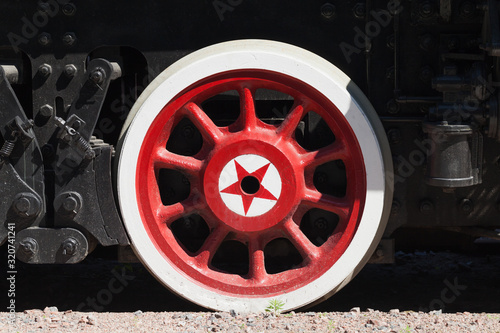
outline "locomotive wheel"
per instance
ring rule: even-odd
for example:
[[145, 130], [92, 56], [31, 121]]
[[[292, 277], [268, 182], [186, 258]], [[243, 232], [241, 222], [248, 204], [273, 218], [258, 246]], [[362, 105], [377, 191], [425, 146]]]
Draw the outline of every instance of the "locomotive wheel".
[[[273, 299], [282, 300], [285, 311], [301, 307], [331, 295], [352, 279], [370, 257], [383, 233], [392, 197], [392, 165], [385, 133], [374, 110], [361, 91], [338, 69], [323, 59], [305, 50], [282, 43], [258, 40], [244, 40], [214, 45], [188, 55], [161, 73], [147, 88], [133, 107], [124, 132], [117, 170], [118, 196], [124, 222], [137, 255], [157, 279], [179, 295], [204, 307], [223, 311], [254, 312], [263, 311]], [[272, 91], [294, 100], [282, 119], [264, 119], [257, 96], [260, 90]], [[209, 103], [218, 97], [236, 99], [236, 103], [214, 107]], [[315, 121], [308, 120], [313, 114]]]

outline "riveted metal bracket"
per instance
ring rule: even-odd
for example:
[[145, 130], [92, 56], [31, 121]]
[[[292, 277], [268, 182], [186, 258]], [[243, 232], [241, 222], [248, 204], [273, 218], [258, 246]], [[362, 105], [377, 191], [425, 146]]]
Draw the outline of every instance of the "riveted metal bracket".
[[4, 242], [7, 236], [7, 222], [14, 222], [18, 231], [33, 225], [38, 225], [44, 216], [45, 210], [43, 165], [40, 150], [31, 127], [33, 123], [26, 116], [10, 84], [17, 81], [17, 70], [11, 66], [0, 66], [0, 142], [0, 178], [2, 182], [0, 189], [0, 245]]

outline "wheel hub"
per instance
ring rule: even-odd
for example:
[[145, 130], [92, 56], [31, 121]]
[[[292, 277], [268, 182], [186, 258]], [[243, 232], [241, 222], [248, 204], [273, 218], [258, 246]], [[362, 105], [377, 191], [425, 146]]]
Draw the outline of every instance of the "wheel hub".
[[274, 145], [258, 140], [239, 140], [221, 148], [211, 159], [205, 172], [204, 183], [204, 190], [206, 199], [209, 206], [219, 219], [232, 229], [241, 232], [253, 232], [268, 229], [280, 223], [296, 203], [293, 195], [296, 191], [296, 183], [301, 180], [295, 178], [291, 161]]

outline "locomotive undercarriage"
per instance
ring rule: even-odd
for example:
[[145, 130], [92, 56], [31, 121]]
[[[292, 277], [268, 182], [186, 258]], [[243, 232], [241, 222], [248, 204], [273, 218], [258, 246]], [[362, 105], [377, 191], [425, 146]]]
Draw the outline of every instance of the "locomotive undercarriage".
[[[392, 155], [393, 165], [387, 167], [385, 175], [393, 198], [387, 225], [371, 262], [392, 262], [394, 233], [401, 228], [430, 228], [498, 239], [500, 157], [499, 82], [500, 30], [498, 1], [362, 1], [263, 3], [258, 4], [242, 1], [214, 1], [122, 2], [44, 0], [1, 3], [0, 17], [5, 33], [0, 38], [0, 181], [0, 244], [6, 243], [9, 232], [15, 232], [16, 258], [27, 263], [78, 263], [98, 246], [119, 246], [122, 252], [132, 244], [130, 231], [125, 229], [117, 192], [118, 162], [133, 115], [142, 105], [138, 98], [154, 79], [178, 60], [204, 47], [231, 40], [255, 38], [283, 42], [301, 47], [326, 59], [355, 82], [376, 110], [389, 144], [382, 153]], [[257, 117], [265, 124], [279, 128], [294, 111], [296, 95], [279, 90], [284, 81], [260, 77], [260, 72], [248, 76], [257, 82], [275, 81], [273, 85], [253, 95]], [[332, 144], [339, 136], [326, 117], [319, 112], [304, 114], [293, 135], [300, 147], [313, 151]], [[170, 132], [167, 149], [183, 156], [195, 156], [207, 144], [206, 134], [194, 118], [182, 118]], [[324, 195], [343, 197], [349, 190], [349, 164], [338, 159], [318, 166], [311, 176], [315, 188]], [[304, 255], [283, 237], [263, 248], [267, 274], [277, 274], [301, 265]], [[231, 111], [239, 107], [238, 85], [233, 89], [218, 93], [200, 105], [215, 125], [222, 128], [238, 122], [239, 116]], [[188, 253], [197, 253], [208, 238], [210, 226], [201, 215], [194, 214], [171, 226], [175, 238]], [[228, 242], [226, 250], [217, 252], [210, 266], [216, 270], [244, 277], [252, 274], [240, 262], [252, 268], [252, 261], [238, 236]], [[194, 181], [177, 170], [165, 169], [156, 175], [162, 203], [166, 206], [182, 202], [189, 197]], [[317, 247], [326, 242], [339, 222], [327, 210], [315, 209], [301, 217], [300, 230]]]

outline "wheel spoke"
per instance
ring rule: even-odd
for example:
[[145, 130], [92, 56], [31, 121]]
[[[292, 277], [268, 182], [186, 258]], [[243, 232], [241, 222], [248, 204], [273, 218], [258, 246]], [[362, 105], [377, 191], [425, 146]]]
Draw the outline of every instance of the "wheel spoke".
[[156, 154], [153, 158], [155, 165], [155, 169], [172, 169], [187, 173], [193, 176], [198, 176], [201, 170], [204, 162], [193, 157], [180, 155], [169, 152], [165, 148], [161, 148], [156, 151]]
[[240, 97], [241, 103], [240, 110], [241, 108], [240, 120], [242, 127], [246, 130], [250, 130], [256, 127], [257, 122], [257, 118], [255, 109], [254, 98], [253, 94], [251, 90], [247, 88], [243, 88], [240, 92]]
[[181, 218], [189, 215], [201, 209], [205, 208], [205, 203], [200, 201], [196, 201], [195, 196], [192, 195], [185, 200], [171, 205], [165, 206], [160, 206], [157, 211], [157, 219], [168, 226], [175, 221]]
[[267, 279], [268, 275], [265, 269], [265, 265], [264, 252], [258, 238], [251, 238], [249, 245], [250, 264], [249, 277], [257, 283], [262, 283]]
[[303, 165], [307, 168], [314, 168], [330, 161], [338, 160], [342, 160], [347, 158], [347, 151], [345, 146], [338, 140], [333, 143], [327, 146], [316, 151], [310, 152], [303, 154], [302, 159]]
[[213, 145], [221, 141], [223, 136], [222, 132], [214, 123], [208, 116], [196, 103], [190, 102], [184, 106], [184, 111], [186, 115], [191, 120], [201, 133], [204, 139], [208, 141]]
[[321, 193], [316, 190], [306, 189], [304, 195], [302, 203], [309, 206], [331, 212], [337, 214], [342, 220], [348, 217], [350, 209], [350, 203], [345, 199], [341, 198], [337, 198], [333, 196]]
[[300, 229], [298, 225], [290, 218], [284, 225], [284, 232], [288, 235], [289, 239], [293, 244], [299, 252], [304, 259], [308, 258], [311, 260], [317, 259], [321, 256], [321, 251], [308, 239]]
[[304, 111], [304, 107], [301, 105], [297, 105], [290, 113], [285, 119], [278, 129], [278, 135], [280, 135], [285, 138], [289, 138], [292, 136], [301, 120], [303, 116]]
[[228, 233], [228, 229], [221, 224], [214, 229], [213, 229], [211, 233], [205, 241], [202, 247], [198, 251], [195, 256], [194, 259], [196, 263], [199, 267], [205, 268], [209, 266], [211, 260], [215, 254], [220, 245], [224, 240]]

